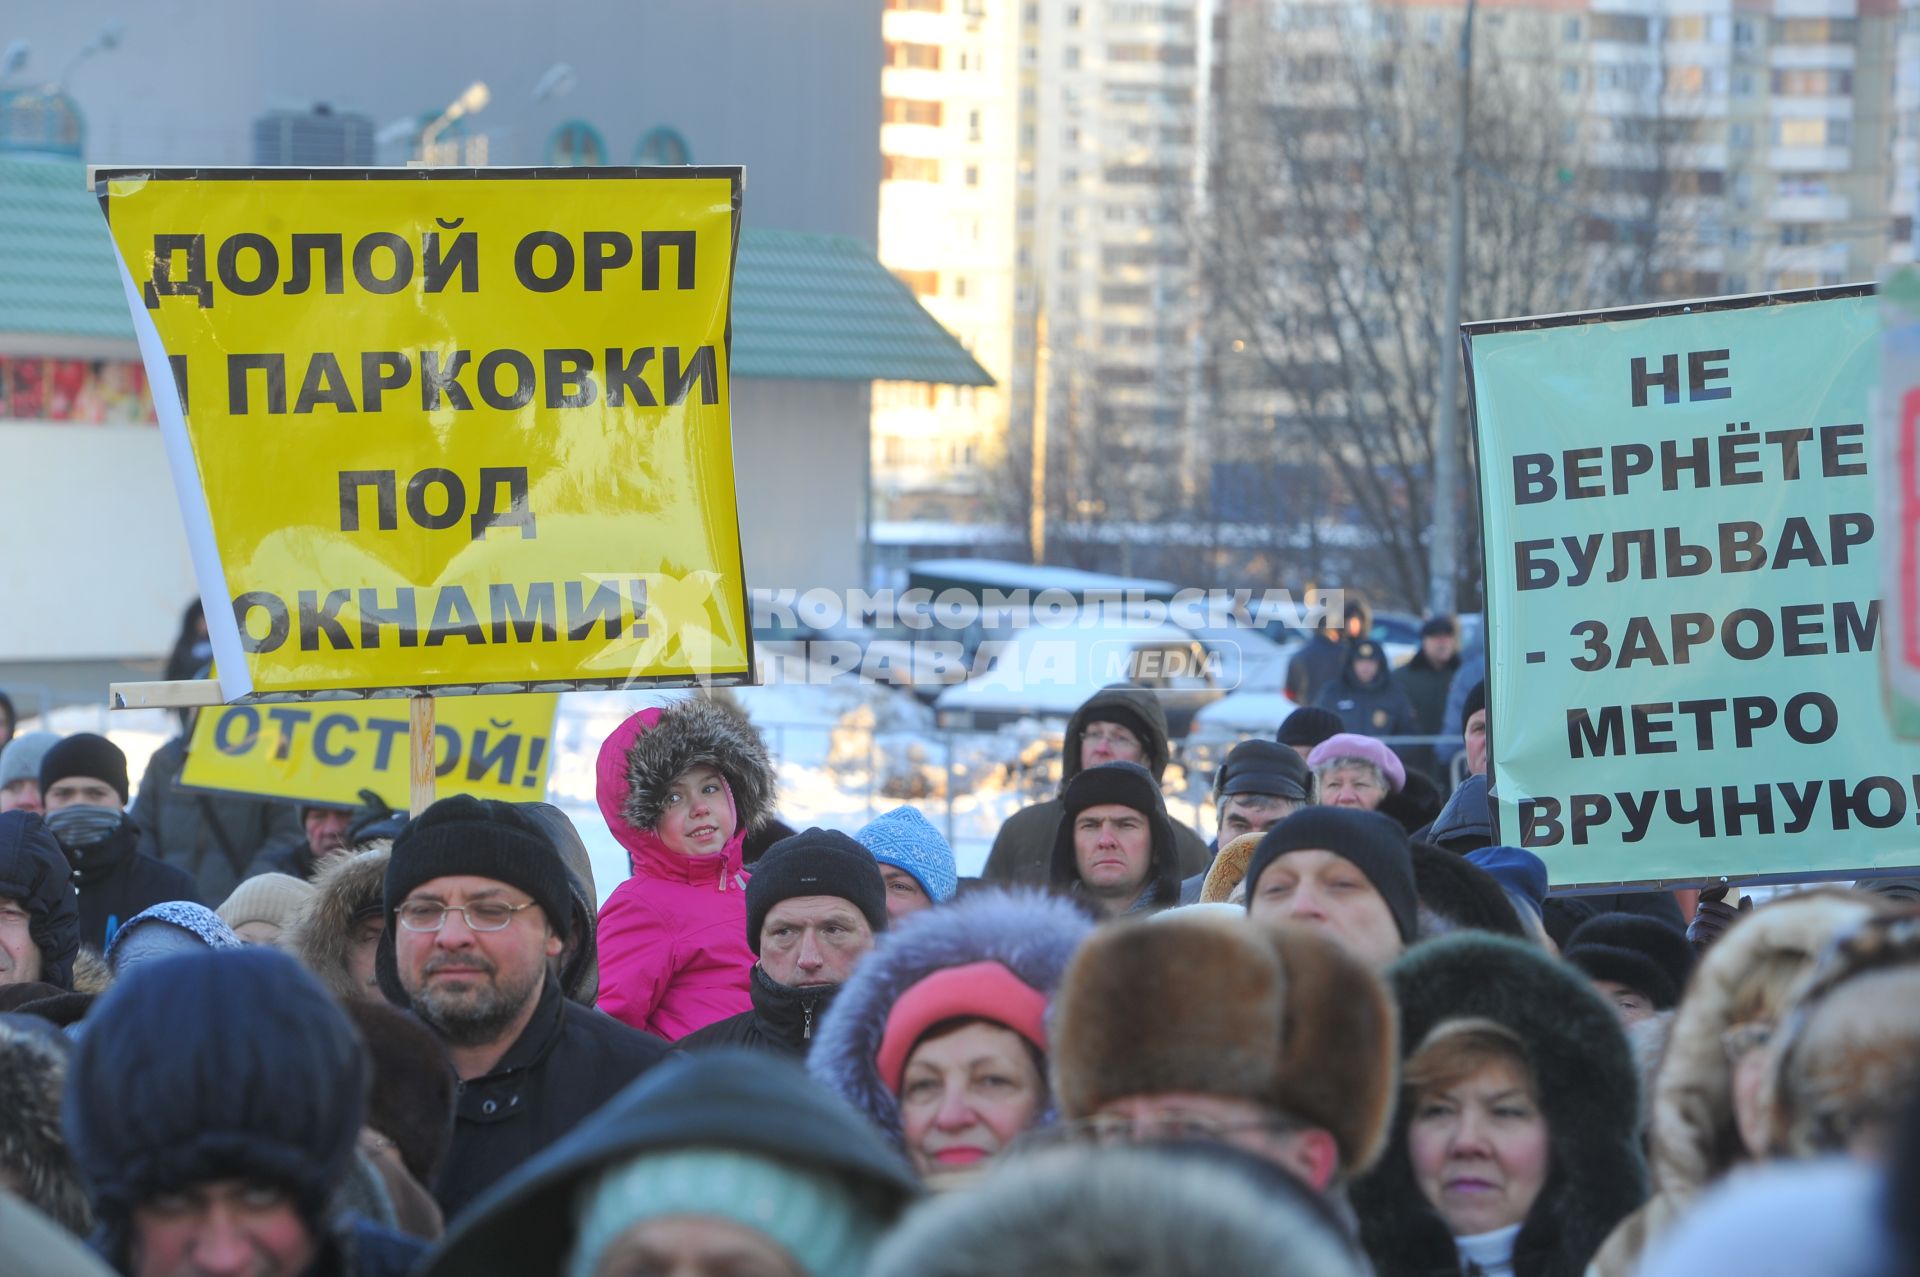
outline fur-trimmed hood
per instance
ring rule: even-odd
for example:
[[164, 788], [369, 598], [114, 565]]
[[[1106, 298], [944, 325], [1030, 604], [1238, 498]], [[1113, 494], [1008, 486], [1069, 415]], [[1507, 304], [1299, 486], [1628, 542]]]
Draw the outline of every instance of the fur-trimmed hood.
[[726, 860], [729, 874], [740, 870], [745, 836], [773, 819], [776, 796], [775, 774], [770, 756], [757, 731], [743, 715], [716, 700], [697, 698], [639, 711], [622, 723], [603, 743], [597, 759], [597, 801], [614, 837], [627, 849], [636, 872], [643, 861], [668, 871], [689, 858], [676, 855], [653, 833], [665, 811], [668, 793], [675, 779], [695, 765], [711, 765], [725, 777], [738, 825], [722, 856], [702, 859]]
[[56, 1033], [43, 1035], [17, 1029], [0, 1020], [0, 1168], [4, 1168], [12, 1190], [78, 1237], [85, 1237], [93, 1224], [89, 1199], [62, 1130], [61, 1111], [66, 1059]]
[[1649, 1145], [1654, 1196], [1609, 1237], [1594, 1261], [1598, 1277], [1626, 1277], [1636, 1271], [1647, 1244], [1680, 1218], [1704, 1188], [1724, 1175], [1742, 1155], [1732, 1096], [1732, 1076], [1721, 1037], [1731, 1025], [1733, 996], [1751, 969], [1785, 955], [1797, 956], [1808, 964], [1836, 937], [1874, 916], [1878, 905], [1871, 896], [1835, 889], [1824, 889], [1775, 900], [1737, 923], [1700, 958], [1676, 1013], [1654, 1085]]
[[[1580, 1277], [1601, 1241], [1645, 1196], [1646, 1172], [1638, 1140], [1638, 1080], [1618, 1018], [1579, 973], [1521, 940], [1468, 931], [1421, 943], [1396, 962], [1389, 972], [1400, 1009], [1403, 1060], [1442, 1022], [1465, 1018], [1486, 1018], [1516, 1034], [1526, 1050], [1548, 1130], [1550, 1157], [1547, 1179], [1522, 1226], [1514, 1247], [1515, 1277]], [[1403, 1090], [1386, 1151], [1377, 1167], [1352, 1186], [1363, 1241], [1381, 1277], [1421, 1277], [1458, 1271], [1457, 1250], [1449, 1228], [1417, 1187], [1408, 1151], [1411, 1099]]]
[[864, 958], [836, 997], [815, 1038], [807, 1063], [810, 1073], [861, 1111], [898, 1146], [902, 1138], [898, 1102], [879, 1077], [877, 1058], [888, 1016], [897, 1000], [912, 986], [937, 971], [981, 961], [998, 961], [1029, 986], [1051, 997], [1075, 949], [1093, 929], [1093, 923], [1071, 903], [1036, 892], [988, 890], [972, 893], [954, 903], [917, 913], [882, 935], [874, 951]]
[[383, 849], [330, 858], [322, 864], [314, 880], [315, 894], [293, 924], [284, 946], [338, 998], [344, 1000], [377, 996], [374, 990], [354, 985], [348, 969], [348, 960], [358, 923], [370, 912], [378, 915], [384, 907], [384, 885], [390, 853]]

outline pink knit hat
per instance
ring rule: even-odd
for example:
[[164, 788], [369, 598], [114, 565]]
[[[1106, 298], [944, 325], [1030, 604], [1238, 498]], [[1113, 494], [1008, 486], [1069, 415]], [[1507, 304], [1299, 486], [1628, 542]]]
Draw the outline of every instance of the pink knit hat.
[[909, 1054], [927, 1030], [947, 1020], [966, 1017], [984, 1019], [1003, 1026], [1025, 1038], [1044, 1053], [1047, 1048], [1045, 1025], [1047, 997], [1021, 980], [999, 962], [982, 961], [936, 971], [901, 994], [888, 1015], [876, 1062], [882, 1082], [897, 1096], [900, 1091]]
[[1406, 784], [1405, 766], [1395, 753], [1378, 739], [1360, 734], [1343, 732], [1329, 738], [1314, 747], [1308, 757], [1308, 765], [1317, 772], [1323, 766], [1341, 759], [1352, 759], [1371, 763], [1377, 767], [1388, 782], [1390, 792], [1399, 792]]

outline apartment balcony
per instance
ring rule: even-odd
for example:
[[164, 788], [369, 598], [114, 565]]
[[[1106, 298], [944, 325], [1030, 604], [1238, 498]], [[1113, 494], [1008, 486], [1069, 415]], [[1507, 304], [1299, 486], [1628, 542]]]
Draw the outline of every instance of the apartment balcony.
[[1845, 172], [1851, 170], [1852, 154], [1849, 147], [1824, 146], [1820, 147], [1771, 147], [1768, 152], [1768, 165], [1771, 170], [1783, 172]]
[[1850, 201], [1845, 195], [1786, 195], [1773, 198], [1767, 203], [1767, 216], [1770, 221], [1783, 223], [1822, 223], [1846, 220], [1850, 215]]
[[1852, 96], [1776, 96], [1769, 101], [1769, 116], [1774, 119], [1789, 118], [1828, 118], [1852, 119], [1855, 113]]
[[1854, 69], [1856, 62], [1856, 49], [1850, 44], [1791, 45], [1775, 44], [1768, 50], [1768, 66], [1778, 69]]
[[1848, 270], [1850, 263], [1850, 247], [1845, 241], [1811, 245], [1774, 245], [1767, 248], [1764, 255], [1765, 267], [1771, 271], [1795, 271], [1821, 273]]
[[1852, 18], [1859, 15], [1859, 0], [1774, 0], [1772, 14], [1779, 18]]

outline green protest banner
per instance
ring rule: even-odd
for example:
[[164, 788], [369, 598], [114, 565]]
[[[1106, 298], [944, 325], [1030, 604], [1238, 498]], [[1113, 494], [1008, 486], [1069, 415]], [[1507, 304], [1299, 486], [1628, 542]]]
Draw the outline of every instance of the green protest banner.
[[1556, 888], [1714, 880], [1795, 881], [1893, 869], [1920, 863], [1920, 747], [1897, 739], [1881, 703], [1881, 553], [1894, 550], [1876, 524], [1874, 392], [1881, 324], [1869, 286], [1464, 326], [1484, 519], [1494, 791], [1501, 838], [1543, 856]]

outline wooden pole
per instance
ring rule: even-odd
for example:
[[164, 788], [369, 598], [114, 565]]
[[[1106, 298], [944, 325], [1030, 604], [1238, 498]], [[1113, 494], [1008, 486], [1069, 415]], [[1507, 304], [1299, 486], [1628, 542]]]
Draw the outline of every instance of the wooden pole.
[[435, 801], [436, 772], [435, 761], [435, 708], [431, 695], [418, 695], [410, 698], [410, 814], [416, 817]]

